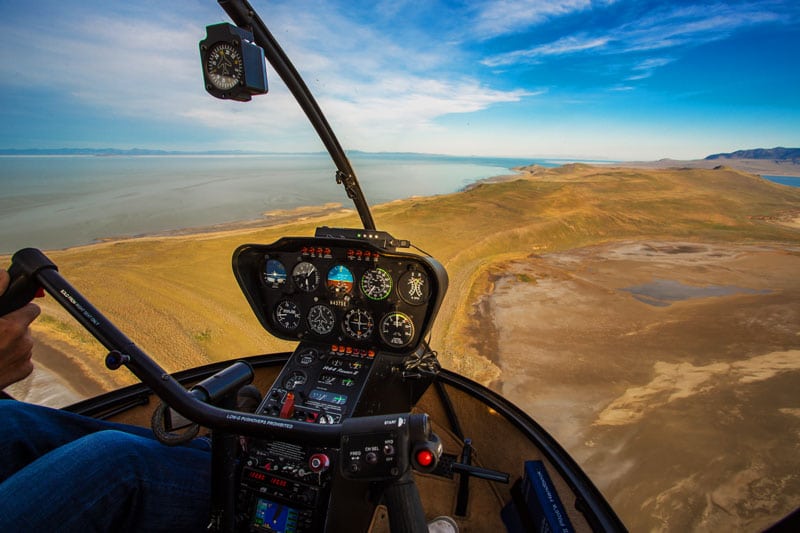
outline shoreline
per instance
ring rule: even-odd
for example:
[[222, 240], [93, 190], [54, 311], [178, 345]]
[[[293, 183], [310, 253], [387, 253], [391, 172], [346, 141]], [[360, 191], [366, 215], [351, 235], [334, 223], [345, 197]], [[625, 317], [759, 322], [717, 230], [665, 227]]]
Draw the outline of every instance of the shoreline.
[[[91, 241], [75, 245], [46, 247], [44, 251], [69, 251], [99, 245], [138, 240], [192, 236], [210, 237], [254, 230], [271, 228], [318, 219], [322, 221], [339, 215], [345, 216], [357, 213], [355, 208], [346, 206], [340, 202], [328, 202], [322, 204], [301, 206], [287, 209], [279, 209], [262, 212], [258, 218], [250, 218], [206, 225], [199, 225], [133, 234], [121, 234], [97, 237]], [[763, 175], [800, 178], [800, 165], [793, 162], [735, 159], [705, 160], [683, 160], [664, 159], [656, 161], [566, 163], [549, 167], [538, 163], [510, 168], [511, 174], [502, 174], [479, 179], [448, 194], [454, 194], [473, 190], [485, 184], [494, 184], [523, 179], [554, 169], [563, 169], [576, 165], [594, 167], [601, 169], [628, 168], [669, 169], [695, 168], [700, 169], [716, 169], [726, 167], [756, 175], [763, 179]], [[398, 199], [370, 206], [373, 210], [404, 201], [434, 198], [442, 195], [433, 194]], [[0, 258], [9, 258], [16, 250], [0, 253]], [[793, 226], [800, 223], [799, 219], [787, 222]]]

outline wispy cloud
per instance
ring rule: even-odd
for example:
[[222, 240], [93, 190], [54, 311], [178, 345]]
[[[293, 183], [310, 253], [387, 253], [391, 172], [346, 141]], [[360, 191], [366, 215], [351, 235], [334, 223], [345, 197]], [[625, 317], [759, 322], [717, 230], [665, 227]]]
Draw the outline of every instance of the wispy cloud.
[[628, 81], [635, 81], [648, 78], [653, 75], [655, 70], [668, 64], [674, 61], [674, 58], [658, 57], [652, 57], [644, 60], [637, 64], [633, 65], [630, 69], [633, 73], [625, 79]]
[[565, 16], [572, 13], [585, 11], [597, 6], [604, 6], [614, 3], [615, 0], [492, 0], [479, 5], [475, 23], [474, 30], [479, 38], [489, 38], [501, 35], [515, 33], [555, 17]]
[[718, 4], [663, 9], [644, 18], [621, 26], [612, 33], [618, 34], [619, 52], [647, 51], [685, 46], [695, 46], [727, 38], [733, 33], [741, 29], [765, 23], [780, 21], [783, 17], [780, 12], [770, 10], [767, 4], [742, 4], [736, 5]]
[[522, 63], [536, 63], [542, 58], [548, 56], [556, 56], [588, 51], [607, 47], [611, 38], [607, 36], [596, 37], [580, 34], [561, 38], [556, 41], [531, 48], [497, 55], [482, 60], [483, 64], [491, 67], [504, 66]]
[[[796, 74], [789, 66], [796, 48], [800, 4], [792, 0], [691, 0], [669, 3], [641, 0], [412, 0], [378, 1], [311, 0], [300, 6], [290, 0], [252, 0], [301, 73], [347, 148], [458, 151], [465, 153], [527, 153], [535, 146], [556, 153], [582, 139], [588, 147], [602, 139], [611, 151], [611, 137], [596, 132], [608, 130], [609, 117], [619, 117], [618, 127], [630, 127], [623, 118], [630, 109], [648, 109], [630, 119], [659, 123], [677, 117], [693, 121], [708, 102], [744, 103], [725, 107], [732, 113], [761, 108], [767, 83], [774, 90], [770, 97], [771, 121], [759, 112], [756, 124], [784, 124], [781, 131], [795, 135], [775, 142], [791, 144], [797, 132]], [[270, 93], [247, 104], [217, 101], [203, 91], [197, 43], [205, 35], [204, 26], [227, 19], [213, 1], [172, 0], [170, 10], [154, 9], [158, 0], [131, 2], [38, 0], [33, 4], [0, 1], [0, 92], [14, 100], [3, 113], [4, 143], [20, 142], [15, 131], [24, 131], [32, 142], [68, 139], [76, 131], [80, 142], [159, 143], [206, 146], [302, 151], [322, 147], [286, 88], [269, 68]], [[681, 84], [656, 74], [675, 62], [703, 97], [677, 95]], [[666, 148], [663, 135], [656, 144], [636, 130], [627, 141]], [[603, 126], [582, 137], [574, 134], [593, 120]], [[749, 55], [747, 64], [735, 65], [725, 53]], [[749, 77], [734, 86], [723, 82], [744, 72]], [[701, 45], [730, 39], [731, 47]], [[763, 38], [774, 28], [782, 39]], [[681, 108], [674, 103], [690, 101], [693, 105]]]
[[[75, 99], [112, 117], [138, 118], [154, 122], [193, 124], [252, 138], [251, 130], [264, 131], [263, 124], [270, 124], [271, 134], [281, 131], [292, 137], [310, 129], [288, 91], [270, 69], [270, 94], [245, 105], [234, 102], [218, 102], [204, 93], [196, 44], [205, 34], [203, 25], [128, 14], [124, 17], [100, 16], [77, 12], [58, 21], [58, 27], [43, 29], [33, 41], [25, 34], [31, 30], [0, 25], [0, 78], [23, 86], [58, 87]], [[431, 129], [437, 118], [454, 113], [469, 113], [535, 94], [529, 90], [497, 90], [471, 77], [446, 69], [457, 51], [444, 45], [401, 43], [358, 20], [349, 18], [334, 6], [322, 5], [315, 12], [297, 10], [293, 5], [278, 4], [270, 13], [272, 22], [281, 29], [282, 43], [302, 72], [309, 74], [306, 79], [332, 122], [352, 132], [364, 132], [368, 136], [386, 135], [400, 130]], [[10, 58], [22, 54], [21, 46], [34, 69], [26, 69]], [[76, 26], [84, 28], [79, 32], [72, 31]]]
[[[548, 58], [579, 55], [630, 55], [637, 52], [644, 53], [671, 49], [688, 48], [723, 39], [744, 28], [782, 20], [782, 14], [777, 11], [770, 10], [770, 4], [744, 4], [732, 5], [719, 3], [715, 4], [663, 8], [638, 19], [622, 23], [608, 30], [589, 32], [584, 31], [561, 37], [553, 41], [486, 57], [481, 62], [491, 67], [541, 63]], [[631, 56], [630, 75], [626, 80], [633, 81], [650, 77], [655, 70], [672, 62], [675, 58], [655, 57], [642, 61]]]

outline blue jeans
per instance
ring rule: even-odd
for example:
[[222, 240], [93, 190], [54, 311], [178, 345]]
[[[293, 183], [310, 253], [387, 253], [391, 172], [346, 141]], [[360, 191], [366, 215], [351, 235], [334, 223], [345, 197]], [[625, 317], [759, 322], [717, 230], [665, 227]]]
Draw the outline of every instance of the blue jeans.
[[185, 446], [168, 447], [155, 440], [148, 429], [101, 421], [67, 412], [10, 400], [0, 400], [0, 529], [3, 533], [50, 531], [68, 532], [111, 531], [156, 531], [185, 532], [204, 531], [209, 521], [210, 495], [210, 444], [204, 439], [197, 439]]

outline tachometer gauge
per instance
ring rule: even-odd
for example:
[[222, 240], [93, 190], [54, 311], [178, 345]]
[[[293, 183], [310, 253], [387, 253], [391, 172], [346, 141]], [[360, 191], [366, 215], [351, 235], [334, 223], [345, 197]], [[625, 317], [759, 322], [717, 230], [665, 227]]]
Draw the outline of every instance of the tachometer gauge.
[[362, 275], [361, 282], [361, 288], [364, 294], [369, 298], [373, 300], [382, 300], [388, 297], [392, 289], [392, 279], [388, 272], [381, 268], [369, 269]]
[[300, 324], [301, 318], [301, 313], [299, 308], [296, 303], [290, 300], [282, 300], [277, 305], [275, 309], [275, 318], [278, 325], [284, 329], [289, 331], [297, 329]]
[[316, 267], [311, 262], [301, 262], [295, 266], [292, 272], [292, 279], [295, 285], [301, 290], [305, 292], [312, 292], [319, 286], [319, 273]]
[[205, 67], [208, 79], [216, 88], [223, 91], [227, 91], [233, 88], [243, 79], [244, 73], [244, 62], [239, 47], [229, 42], [221, 41], [212, 46], [208, 53], [206, 60]]
[[267, 260], [263, 274], [264, 281], [269, 288], [276, 289], [281, 288], [286, 284], [287, 274], [285, 267], [280, 261], [272, 259]]
[[320, 335], [327, 335], [332, 331], [335, 325], [335, 315], [331, 308], [326, 305], [320, 304], [314, 306], [309, 310], [308, 317], [308, 323], [311, 330]]
[[430, 285], [428, 277], [424, 272], [417, 270], [409, 270], [401, 276], [398, 282], [398, 292], [401, 298], [406, 302], [412, 305], [420, 305], [426, 303], [430, 296]]
[[374, 326], [373, 318], [369, 311], [358, 308], [353, 308], [346, 313], [344, 318], [343, 325], [344, 332], [353, 339], [360, 340], [365, 340], [371, 336]]
[[343, 296], [351, 292], [354, 282], [354, 277], [350, 269], [342, 265], [336, 265], [328, 271], [327, 282], [328, 289], [336, 296]]
[[379, 332], [382, 339], [385, 343], [398, 348], [407, 346], [412, 340], [414, 336], [414, 324], [410, 317], [403, 313], [399, 312], [391, 312], [381, 320]]

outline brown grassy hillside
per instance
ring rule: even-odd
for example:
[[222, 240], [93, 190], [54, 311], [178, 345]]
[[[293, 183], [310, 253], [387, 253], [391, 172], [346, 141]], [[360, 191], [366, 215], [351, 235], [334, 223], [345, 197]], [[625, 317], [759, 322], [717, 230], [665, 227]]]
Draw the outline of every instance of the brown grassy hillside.
[[[779, 222], [800, 216], [800, 191], [729, 169], [650, 170], [569, 165], [558, 169], [528, 168], [511, 181], [480, 184], [457, 194], [392, 202], [374, 209], [378, 227], [411, 241], [440, 260], [450, 273], [450, 288], [433, 335], [433, 344], [446, 366], [488, 383], [497, 376], [497, 367], [477, 352], [479, 345], [465, 333], [470, 307], [490, 281], [492, 269], [508, 260], [546, 251], [563, 250], [595, 243], [640, 237], [729, 242], [800, 242], [800, 231]], [[244, 242], [271, 242], [283, 235], [311, 235], [317, 225], [357, 226], [355, 214], [336, 214], [281, 226], [182, 236], [134, 239], [51, 252], [51, 256], [71, 282], [168, 370], [251, 354], [287, 349], [289, 345], [271, 338], [259, 327], [231, 275], [230, 258], [235, 247]], [[53, 302], [43, 302], [44, 315], [35, 328], [37, 336], [81, 363], [104, 387], [131, 381], [121, 373], [110, 375], [101, 365], [103, 353]]]

